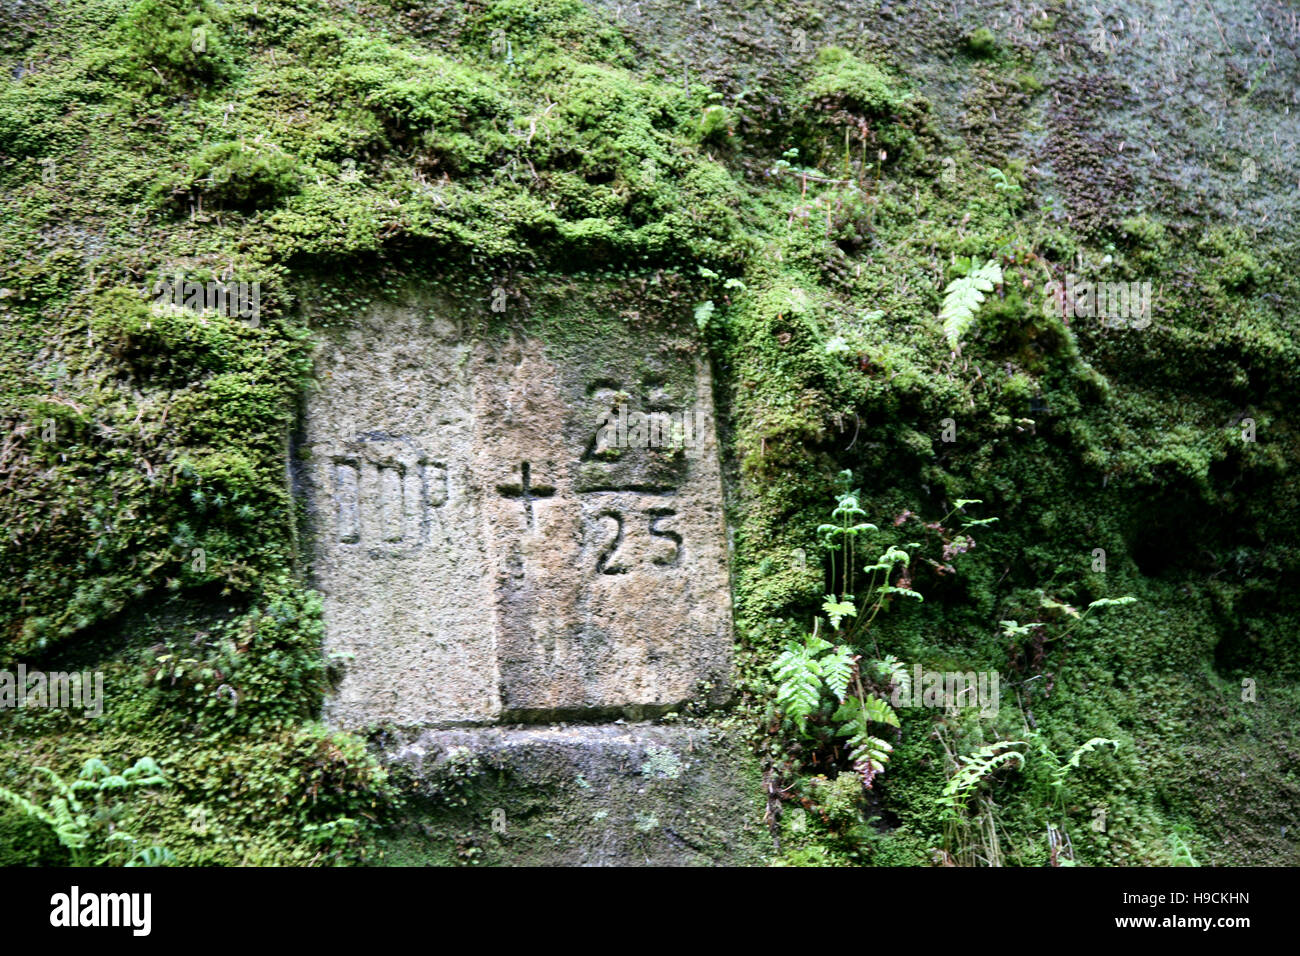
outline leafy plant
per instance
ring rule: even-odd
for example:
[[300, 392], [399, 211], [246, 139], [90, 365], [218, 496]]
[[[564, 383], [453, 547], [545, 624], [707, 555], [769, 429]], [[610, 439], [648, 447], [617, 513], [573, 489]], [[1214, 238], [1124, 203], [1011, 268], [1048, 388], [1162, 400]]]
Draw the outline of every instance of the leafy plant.
[[[842, 743], [864, 787], [869, 789], [875, 776], [884, 770], [894, 747], [874, 732], [877, 727], [900, 727], [900, 720], [888, 700], [896, 690], [911, 691], [906, 666], [893, 655], [865, 658], [859, 649], [869, 639], [874, 620], [896, 595], [922, 602], [923, 596], [911, 587], [912, 550], [921, 547], [919, 542], [886, 545], [871, 564], [861, 564], [858, 554], [861, 537], [879, 532], [879, 527], [865, 520], [860, 493], [852, 488], [852, 473], [845, 469], [836, 480], [839, 487], [831, 522], [818, 526], [817, 533], [828, 552], [833, 593], [826, 594], [812, 633], [801, 642], [789, 640], [770, 668], [777, 681], [776, 706], [800, 736], [838, 749]], [[938, 531], [942, 537], [945, 559], [974, 545], [967, 535], [949, 539], [942, 522], [967, 505], [981, 503], [976, 499], [960, 499], [942, 520], [925, 525], [929, 532]], [[855, 592], [858, 573], [867, 573], [866, 597], [860, 604]], [[929, 561], [943, 574], [952, 566]], [[894, 525], [899, 525], [914, 515], [906, 511]], [[833, 642], [822, 635], [828, 630], [839, 638]], [[967, 524], [986, 524], [997, 519], [981, 519]]]
[[994, 188], [1000, 192], [1005, 194], [1012, 195], [1021, 192], [1021, 186], [1010, 181], [1002, 170], [996, 167], [990, 167], [989, 172], [994, 181]]
[[984, 779], [998, 769], [1014, 760], [1023, 765], [1025, 757], [1022, 751], [1009, 748], [1027, 746], [1025, 741], [1011, 740], [985, 745], [972, 753], [957, 757], [955, 770], [946, 783], [939, 801], [950, 813], [956, 813], [970, 799]]
[[[1098, 599], [1090, 603], [1082, 613], [1069, 604], [1058, 601], [1039, 591], [1039, 607], [1050, 611], [1059, 612], [1063, 616], [1073, 619], [1074, 623], [1060, 633], [1048, 638], [1043, 638], [1043, 643], [1058, 641], [1079, 627], [1093, 610], [1101, 608], [1122, 606], [1136, 602], [1138, 598], [1131, 596]], [[1034, 622], [1023, 625], [1014, 620], [1003, 620], [999, 622], [1003, 629], [1003, 636], [1011, 638], [1029, 635], [1032, 629], [1047, 627], [1045, 622]]]
[[852, 655], [844, 646], [835, 646], [815, 634], [809, 636], [803, 645], [790, 641], [770, 668], [778, 681], [777, 700], [785, 716], [794, 722], [800, 734], [806, 732], [806, 722], [820, 707], [824, 687], [841, 699], [847, 690], [852, 673]]
[[1199, 867], [1200, 863], [1196, 859], [1184, 837], [1193, 830], [1184, 822], [1176, 825], [1166, 839], [1171, 865], [1179, 867]]
[[[872, 725], [899, 727], [899, 718], [886, 700], [867, 691], [867, 684], [885, 678], [883, 686], [888, 690], [904, 666], [893, 657], [870, 664], [864, 684], [861, 657], [852, 647], [848, 629], [838, 644], [821, 637], [823, 618], [816, 618], [813, 632], [802, 644], [791, 640], [770, 667], [778, 682], [777, 705], [802, 737], [813, 736], [808, 723], [816, 717], [829, 722], [834, 738], [846, 742], [850, 758], [865, 787], [869, 788], [875, 775], [883, 771], [893, 747], [872, 732]], [[831, 556], [830, 579], [839, 585], [839, 592], [825, 595], [822, 608], [828, 628], [836, 633], [852, 618], [859, 632], [868, 628], [891, 594], [902, 593], [921, 598], [915, 591], [889, 583], [895, 567], [909, 565], [910, 555], [892, 544], [866, 569], [870, 574], [868, 585], [869, 603], [864, 604], [862, 618], [853, 592], [858, 537], [879, 530], [876, 525], [860, 520], [867, 516], [860, 506], [860, 493], [851, 490], [852, 473], [846, 470], [839, 475], [840, 490], [831, 523], [820, 525], [818, 533]]]
[[[115, 845], [122, 843], [133, 847], [138, 841], [115, 824], [123, 809], [120, 802], [110, 802], [109, 794], [155, 786], [164, 787], [169, 783], [158, 764], [151, 757], [144, 757], [117, 775], [99, 757], [87, 760], [77, 778], [69, 783], [48, 767], [33, 767], [34, 771], [48, 778], [55, 790], [42, 807], [35, 800], [0, 786], [0, 800], [9, 803], [33, 819], [50, 827], [60, 843], [71, 851], [73, 864], [77, 866], [102, 865], [118, 858]], [[123, 865], [130, 866], [151, 866], [164, 865], [176, 859], [169, 851], [157, 846], [139, 850]]]
[[1065, 759], [1057, 755], [1038, 731], [1027, 735], [1025, 740], [1004, 740], [986, 744], [967, 754], [956, 755], [941, 731], [939, 737], [952, 761], [953, 769], [937, 802], [941, 805], [943, 814], [945, 851], [962, 864], [1000, 865], [1002, 855], [998, 827], [998, 809], [991, 792], [981, 787], [1000, 769], [1013, 767], [1025, 770], [1030, 792], [1038, 795], [1049, 818], [1046, 825], [1051, 866], [1074, 866], [1074, 852], [1064, 823], [1058, 824], [1050, 818], [1066, 809], [1065, 785], [1069, 774], [1079, 767], [1086, 754], [1106, 746], [1118, 749], [1119, 741], [1095, 736], [1077, 748]]
[[988, 260], [977, 266], [974, 259], [959, 260], [959, 267], [964, 273], [951, 281], [945, 289], [945, 297], [939, 316], [945, 334], [951, 347], [956, 349], [961, 337], [969, 328], [986, 294], [1003, 281], [1001, 265], [996, 260]]
[[838, 704], [831, 717], [836, 737], [846, 740], [854, 767], [862, 778], [864, 786], [869, 787], [874, 776], [883, 771], [893, 746], [872, 734], [870, 725], [874, 723], [898, 727], [900, 722], [893, 709], [886, 701], [866, 693], [857, 671], [859, 658], [846, 645], [833, 645], [814, 633], [801, 645], [790, 641], [771, 667], [778, 681], [777, 702], [785, 716], [794, 722], [799, 733], [808, 736], [808, 720], [821, 709], [827, 691]]
[[694, 312], [694, 316], [698, 328], [702, 331], [706, 329], [715, 310], [715, 304], [710, 300], [706, 300], [695, 307]]

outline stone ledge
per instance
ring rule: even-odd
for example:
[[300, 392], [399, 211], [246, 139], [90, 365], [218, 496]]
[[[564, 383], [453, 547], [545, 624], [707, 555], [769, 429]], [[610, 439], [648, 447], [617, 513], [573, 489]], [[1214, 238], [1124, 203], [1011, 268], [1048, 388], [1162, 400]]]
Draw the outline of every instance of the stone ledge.
[[509, 727], [395, 732], [383, 741], [384, 758], [393, 772], [410, 776], [413, 810], [390, 845], [390, 862], [405, 864], [454, 862], [446, 854], [459, 852], [462, 859], [494, 865], [736, 865], [761, 863], [771, 848], [763, 816], [757, 762], [743, 745], [709, 726], [675, 727], [647, 724], [587, 724], [555, 727]]

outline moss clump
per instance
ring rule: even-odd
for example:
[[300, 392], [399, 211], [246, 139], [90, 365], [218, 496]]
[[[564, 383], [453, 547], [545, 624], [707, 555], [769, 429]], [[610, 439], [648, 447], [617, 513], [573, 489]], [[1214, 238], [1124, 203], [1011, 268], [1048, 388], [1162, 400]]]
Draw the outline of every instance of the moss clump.
[[205, 148], [191, 162], [189, 188], [194, 189], [224, 205], [241, 209], [266, 208], [299, 188], [299, 176], [295, 159], [271, 143], [218, 142]]
[[831, 105], [872, 117], [885, 116], [898, 109], [903, 103], [903, 98], [896, 87], [876, 64], [864, 62], [841, 47], [829, 47], [819, 50], [814, 62], [814, 70], [805, 87], [808, 100], [811, 104]]
[[228, 38], [233, 23], [222, 7], [204, 0], [196, 4], [170, 0], [139, 0], [120, 22], [120, 40], [133, 80], [152, 92], [164, 93], [178, 88], [198, 89], [216, 84], [229, 78], [234, 70], [233, 56]]
[[28, 817], [17, 809], [7, 808], [0, 812], [0, 867], [33, 866], [68, 866], [71, 862], [69, 851], [61, 845], [52, 830], [46, 825]]
[[996, 36], [988, 27], [979, 27], [969, 33], [963, 38], [962, 47], [967, 54], [977, 59], [995, 59], [1001, 54], [1001, 48]]

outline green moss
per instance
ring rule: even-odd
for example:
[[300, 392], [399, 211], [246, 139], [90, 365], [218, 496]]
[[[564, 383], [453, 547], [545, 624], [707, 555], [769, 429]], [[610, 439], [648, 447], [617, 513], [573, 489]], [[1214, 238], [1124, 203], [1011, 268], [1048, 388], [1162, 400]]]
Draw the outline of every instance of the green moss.
[[227, 14], [217, 5], [203, 0], [195, 5], [177, 0], [142, 0], [131, 8], [121, 22], [121, 36], [133, 79], [146, 88], [158, 92], [174, 90], [178, 85], [187, 88], [203, 87], [228, 79], [233, 71], [233, 59], [228, 38], [232, 24]]
[[874, 64], [862, 61], [841, 47], [828, 47], [819, 50], [814, 62], [814, 70], [805, 87], [805, 93], [810, 103], [835, 106], [873, 117], [886, 115], [900, 107], [903, 100], [887, 76]]
[[191, 161], [189, 187], [195, 188], [220, 203], [235, 208], [263, 208], [296, 191], [300, 184], [295, 160], [273, 144], [228, 141], [208, 146]]
[[0, 867], [29, 866], [70, 866], [70, 857], [68, 851], [60, 845], [52, 830], [47, 826], [28, 817], [16, 809], [6, 808], [0, 815]]
[[980, 27], [967, 34], [963, 39], [963, 48], [970, 55], [978, 59], [993, 59], [1000, 55], [1001, 51], [1000, 45], [994, 33], [988, 27]]

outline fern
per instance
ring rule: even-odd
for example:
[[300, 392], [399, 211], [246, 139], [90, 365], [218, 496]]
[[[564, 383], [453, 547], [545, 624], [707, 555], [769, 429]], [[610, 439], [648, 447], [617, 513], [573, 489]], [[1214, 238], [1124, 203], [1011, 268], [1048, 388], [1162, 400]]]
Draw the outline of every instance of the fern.
[[795, 722], [801, 733], [805, 730], [806, 719], [817, 710], [820, 703], [822, 684], [822, 666], [817, 656], [832, 645], [814, 635], [809, 637], [803, 646], [792, 641], [787, 644], [785, 649], [770, 668], [779, 684], [777, 695], [778, 705], [786, 716]]
[[999, 622], [1003, 629], [1003, 637], [1013, 637], [1029, 635], [1033, 629], [1045, 627], [1044, 623], [1038, 622], [1022, 625], [1013, 620], [1003, 620]]
[[895, 727], [900, 726], [899, 718], [890, 705], [877, 697], [867, 696], [859, 698], [854, 696], [846, 698], [837, 712], [836, 719], [844, 722], [843, 730], [847, 734], [864, 733], [867, 723], [880, 723]]
[[994, 186], [999, 192], [1006, 193], [1017, 193], [1021, 191], [1021, 186], [1010, 182], [1003, 171], [995, 167], [990, 167], [989, 172], [994, 181]]
[[854, 657], [846, 647], [839, 646], [819, 662], [821, 666], [824, 679], [827, 686], [837, 699], [841, 700], [845, 697], [854, 672]]
[[874, 662], [874, 669], [878, 678], [887, 682], [891, 691], [897, 687], [903, 696], [909, 696], [911, 692], [911, 677], [906, 669], [906, 665], [893, 655], [889, 654], [882, 659]]
[[876, 563], [867, 567], [868, 571], [882, 570], [887, 572], [892, 570], [895, 564], [900, 563], [907, 567], [910, 563], [910, 557], [907, 552], [892, 544], [885, 552], [881, 554]]
[[892, 586], [883, 586], [876, 589], [875, 593], [885, 596], [892, 594], [899, 594], [913, 598], [922, 603], [925, 598], [918, 592], [907, 588]]
[[874, 697], [846, 697], [833, 718], [840, 724], [839, 730], [841, 735], [847, 738], [851, 759], [865, 786], [869, 787], [875, 775], [882, 772], [892, 750], [892, 746], [883, 740], [871, 734], [869, 724], [878, 723], [899, 727], [898, 715], [886, 702]]
[[1183, 838], [1184, 834], [1190, 832], [1190, 828], [1183, 824], [1179, 824], [1174, 827], [1172, 832], [1167, 836], [1166, 841], [1169, 849], [1171, 865], [1177, 867], [1199, 867], [1200, 863], [1195, 858], [1189, 846]]
[[869, 734], [854, 734], [849, 740], [850, 756], [854, 763], [854, 769], [862, 778], [864, 786], [869, 788], [875, 776], [884, 771], [884, 764], [888, 761], [893, 749], [889, 743]]
[[129, 861], [124, 864], [125, 867], [156, 867], [172, 865], [176, 862], [176, 856], [171, 851], [156, 845], [141, 850]]
[[960, 339], [970, 327], [977, 311], [984, 300], [985, 294], [1003, 281], [1001, 266], [996, 260], [987, 260], [977, 268], [972, 259], [967, 273], [951, 281], [945, 289], [945, 297], [939, 316], [945, 334], [951, 347], [956, 349]]
[[1007, 748], [1027, 746], [1025, 741], [1000, 741], [983, 747], [971, 754], [958, 757], [956, 770], [949, 779], [938, 801], [953, 812], [958, 812], [974, 793], [983, 780], [1000, 767], [1014, 760], [1024, 764], [1024, 755], [1021, 751]]
[[853, 595], [842, 595], [842, 600], [836, 600], [835, 595], [826, 595], [822, 608], [833, 628], [838, 629], [844, 617], [856, 616], [857, 612], [853, 600]]
[[[891, 584], [891, 580], [899, 565], [909, 569], [918, 542], [889, 546], [870, 564], [857, 565], [855, 543], [863, 533], [880, 531], [878, 527], [865, 521], [860, 492], [853, 490], [852, 471], [844, 470], [838, 476], [833, 522], [818, 526], [817, 534], [830, 553], [830, 579], [838, 593], [825, 594], [821, 610], [830, 626], [844, 643], [834, 645], [818, 636], [823, 620], [817, 617], [813, 633], [801, 644], [790, 640], [769, 668], [777, 681], [776, 706], [784, 717], [792, 722], [801, 736], [815, 739], [819, 747], [843, 741], [866, 789], [888, 761], [893, 746], [872, 733], [872, 724], [900, 728], [900, 719], [888, 702], [871, 694], [892, 695], [899, 688], [910, 693], [911, 683], [905, 665], [892, 655], [865, 663], [854, 650], [893, 594], [922, 601], [922, 594], [910, 588], [906, 570]], [[867, 598], [861, 610], [856, 606], [854, 572], [868, 573]], [[982, 503], [975, 499], [958, 499], [957, 508]], [[837, 703], [832, 714], [822, 707], [828, 696]], [[870, 693], [862, 678], [868, 678]]]
[[1132, 596], [1127, 596], [1119, 598], [1105, 598], [1094, 601], [1088, 605], [1088, 609], [1102, 607], [1121, 606], [1137, 602], [1137, 598]]
[[1093, 737], [1074, 751], [1069, 760], [1064, 766], [1056, 771], [1058, 779], [1063, 782], [1064, 778], [1070, 770], [1078, 767], [1083, 756], [1099, 747], [1108, 745], [1117, 750], [1120, 745], [1119, 741], [1109, 738]]
[[[168, 782], [156, 762], [147, 756], [117, 775], [99, 757], [85, 761], [78, 777], [69, 784], [53, 770], [40, 766], [33, 767], [33, 771], [48, 778], [55, 791], [43, 807], [27, 797], [0, 786], [0, 801], [11, 804], [31, 818], [51, 828], [59, 842], [71, 852], [74, 866], [83, 866], [106, 862], [112, 855], [108, 853], [92, 854], [90, 848], [98, 840], [105, 847], [114, 842], [135, 843], [134, 838], [119, 830], [111, 831], [100, 838], [98, 830], [118, 815], [116, 806], [103, 806], [101, 795], [149, 786], [164, 786]], [[93, 795], [96, 806], [87, 810], [77, 795], [86, 791]], [[156, 865], [147, 861], [128, 865]], [[159, 859], [155, 853], [143, 859]], [[164, 849], [150, 848], [168, 854]]]
[[838, 701], [843, 698], [853, 677], [855, 658], [847, 647], [835, 646], [812, 634], [802, 646], [790, 641], [783, 652], [772, 665], [771, 670], [778, 681], [777, 702], [783, 713], [795, 722], [800, 732], [805, 732], [807, 719], [817, 711], [821, 703], [823, 686], [828, 688]]

